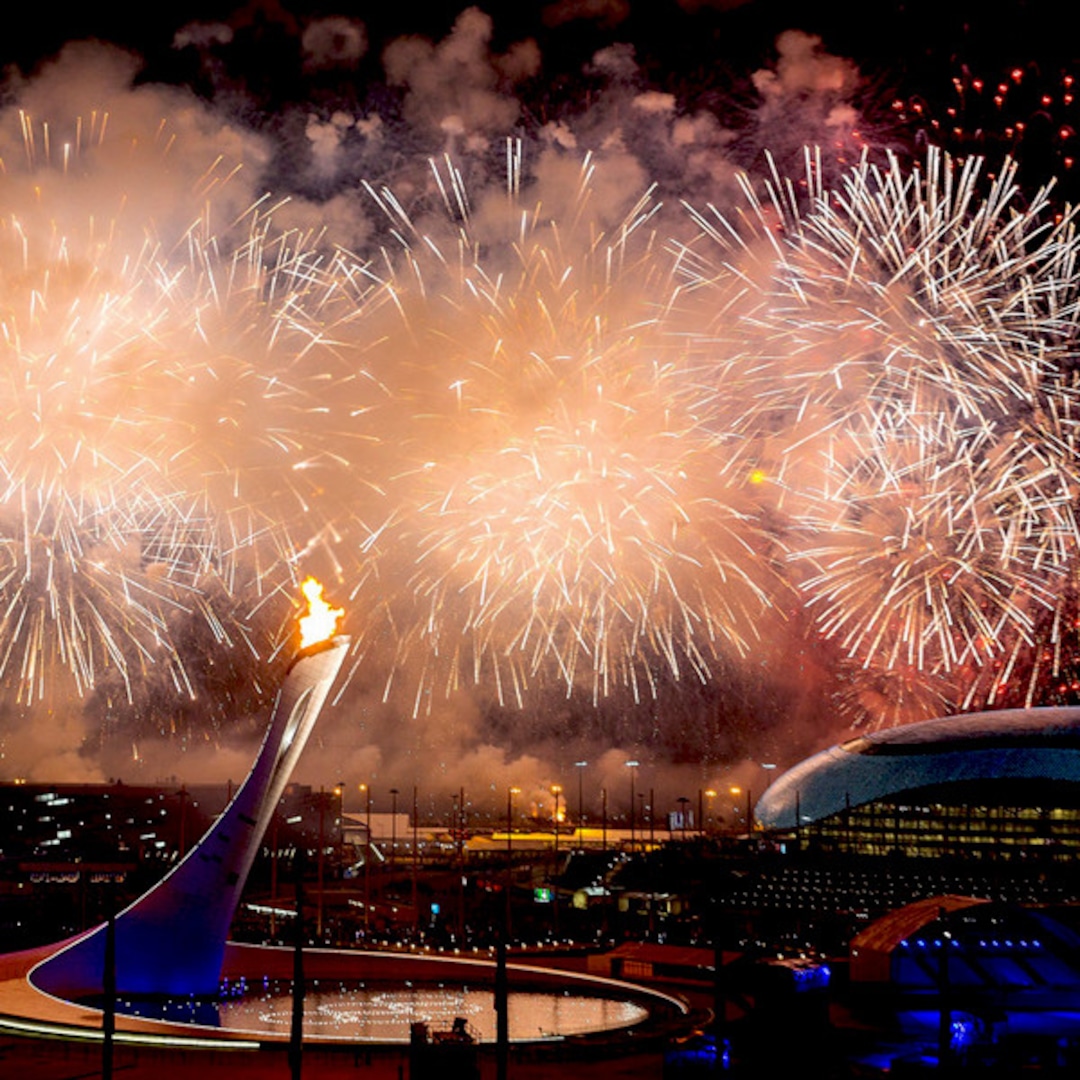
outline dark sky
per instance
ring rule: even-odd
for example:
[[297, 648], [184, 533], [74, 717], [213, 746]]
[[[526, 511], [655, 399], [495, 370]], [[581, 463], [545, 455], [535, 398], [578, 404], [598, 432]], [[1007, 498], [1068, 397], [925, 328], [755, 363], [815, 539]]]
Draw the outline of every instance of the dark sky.
[[[845, 92], [862, 116], [868, 140], [890, 145], [910, 142], [913, 131], [937, 118], [939, 142], [942, 124], [952, 123], [945, 110], [955, 105], [954, 79], [983, 78], [989, 84], [1019, 65], [1028, 73], [1026, 92], [1035, 99], [1013, 106], [1024, 120], [1037, 109], [1043, 85], [1057, 89], [1062, 73], [1071, 71], [1079, 16], [1045, 0], [1009, 0], [1006, 4], [958, 5], [930, 1], [863, 3], [770, 3], [769, 0], [491, 0], [474, 6], [491, 20], [489, 48], [493, 55], [506, 55], [527, 42], [535, 47], [537, 67], [509, 90], [523, 103], [519, 123], [533, 128], [571, 112], [581, 112], [605, 81], [595, 75], [595, 57], [604, 50], [624, 49], [637, 66], [633, 78], [637, 90], [644, 88], [674, 94], [676, 109], [688, 113], [703, 107], [735, 129], [760, 102], [753, 74], [778, 64], [778, 35], [793, 30], [819, 37], [821, 52], [855, 64], [862, 83]], [[445, 42], [466, 6], [462, 3], [311, 3], [310, 0], [250, 0], [240, 4], [217, 0], [176, 6], [151, 4], [125, 10], [116, 5], [82, 5], [66, 10], [62, 19], [35, 19], [0, 44], [0, 65], [28, 76], [69, 41], [96, 38], [138, 52], [145, 82], [183, 85], [263, 133], [285, 127], [282, 117], [299, 106], [329, 115], [336, 106], [385, 113], [401, 100], [393, 90], [386, 90], [385, 48], [410, 34]], [[338, 43], [344, 52], [331, 62], [311, 63], [311, 35], [325, 48], [331, 39], [317, 31], [335, 23], [360, 37]], [[986, 129], [1002, 122], [1003, 111], [970, 111], [959, 120], [985, 147]], [[1057, 127], [1077, 121], [1072, 112], [1044, 111], [1034, 125]], [[918, 99], [927, 105], [923, 115], [900, 114], [893, 104]], [[1051, 167], [1043, 149], [1031, 152], [1040, 183]]]
[[[795, 3], [752, 0], [742, 3], [676, 2], [672, 0], [614, 0], [562, 5], [524, 0], [493, 0], [476, 5], [494, 19], [495, 45], [529, 36], [537, 39], [552, 70], [571, 69], [596, 48], [614, 41], [631, 41], [660, 78], [706, 65], [736, 66], [760, 59], [781, 29], [800, 29], [823, 36], [826, 49], [856, 58], [866, 70], [907, 80], [933, 73], [956, 59], [970, 63], [1011, 64], [1036, 59], [1049, 63], [1068, 61], [1074, 51], [1076, 16], [1064, 5], [1038, 0], [1012, 0], [1000, 4], [962, 5], [917, 0], [909, 3]], [[259, 0], [238, 4], [216, 1], [181, 5], [81, 5], [65, 9], [62, 19], [36, 19], [5, 36], [0, 58], [27, 68], [70, 40], [95, 36], [138, 50], [146, 56], [153, 72], [179, 76], [183, 67], [172, 48], [175, 33], [189, 23], [227, 22], [252, 37], [261, 36], [263, 47], [299, 31], [313, 20], [337, 15], [364, 23], [374, 53], [382, 43], [407, 33], [443, 37], [465, 4], [440, 2], [381, 4], [346, 2], [317, 4], [295, 0]], [[260, 67], [259, 50], [253, 47], [245, 58], [252, 69]], [[570, 18], [571, 9], [592, 14]]]
[[[953, 79], [966, 73], [993, 81], [1016, 65], [1027, 67], [1040, 81], [1051, 82], [1073, 63], [1080, 17], [1069, 6], [1037, 0], [975, 5], [891, 0], [877, 4], [706, 0], [490, 0], [475, 7], [491, 18], [493, 54], [525, 41], [536, 42], [541, 68], [518, 92], [546, 116], [577, 106], [593, 86], [583, 77], [597, 51], [615, 45], [633, 48], [640, 85], [675, 93], [685, 109], [703, 104], [718, 110], [746, 95], [749, 74], [776, 61], [776, 36], [788, 29], [820, 36], [824, 52], [855, 61], [864, 80], [864, 93], [880, 112], [893, 99], [918, 95], [943, 109], [949, 106]], [[435, 42], [447, 38], [465, 3], [312, 3], [307, 0], [254, 0], [241, 4], [209, 0], [181, 5], [82, 5], [66, 9], [62, 19], [37, 19], [6, 36], [0, 48], [0, 65], [16, 64], [26, 75], [69, 41], [93, 37], [135, 50], [144, 58], [143, 79], [190, 86], [206, 97], [229, 95], [234, 110], [242, 98], [252, 120], [262, 122], [297, 102], [332, 108], [336, 100], [354, 102], [370, 96], [386, 77], [383, 56], [387, 44], [406, 35], [423, 35]], [[363, 33], [362, 54], [352, 62], [314, 71], [305, 65], [303, 38], [319, 20], [344, 19]], [[200, 48], [191, 45], [191, 28], [228, 25], [232, 40]]]

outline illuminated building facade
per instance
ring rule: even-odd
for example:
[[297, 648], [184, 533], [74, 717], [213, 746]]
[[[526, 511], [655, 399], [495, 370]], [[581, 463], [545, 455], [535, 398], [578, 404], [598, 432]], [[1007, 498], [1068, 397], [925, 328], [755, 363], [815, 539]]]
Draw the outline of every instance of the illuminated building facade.
[[[0, 952], [16, 951], [74, 936], [142, 894], [178, 864], [230, 802], [237, 785], [224, 783], [160, 787], [121, 783], [61, 783], [6, 782], [0, 786]], [[326, 801], [319, 790], [292, 781], [278, 803], [278, 817], [262, 841], [260, 865], [257, 861], [248, 880], [271, 872], [272, 859], [291, 860], [298, 846], [313, 854], [321, 840], [329, 851], [340, 851], [343, 839], [339, 795], [335, 790]]]
[[929, 721], [865, 734], [812, 756], [779, 777], [755, 807], [758, 824], [773, 835], [784, 835], [798, 847], [828, 853], [870, 856], [900, 855], [915, 858], [955, 858], [1066, 864], [1080, 855], [1080, 708], [1042, 708], [979, 713]]

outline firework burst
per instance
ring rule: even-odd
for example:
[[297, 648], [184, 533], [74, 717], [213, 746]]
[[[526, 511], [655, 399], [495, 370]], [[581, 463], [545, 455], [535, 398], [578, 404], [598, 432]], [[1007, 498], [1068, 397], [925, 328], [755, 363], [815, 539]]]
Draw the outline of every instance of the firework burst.
[[730, 313], [731, 277], [742, 284], [734, 327], [724, 335], [756, 382], [754, 428], [784, 435], [772, 465], [786, 489], [786, 534], [793, 572], [825, 638], [840, 641], [848, 658], [889, 668], [897, 663], [934, 675], [981, 662], [1030, 637], [1036, 608], [1051, 606], [1076, 557], [1076, 396], [1070, 373], [1077, 318], [1076, 240], [1071, 219], [1051, 216], [1045, 192], [1023, 207], [1011, 167], [1004, 168], [981, 195], [977, 160], [959, 166], [932, 151], [924, 169], [905, 169], [894, 158], [885, 169], [865, 160], [833, 191], [814, 184], [813, 162], [803, 191], [773, 175], [762, 200], [746, 182], [749, 210], [740, 220], [714, 211], [694, 216], [725, 256], [719, 265], [684, 260], [691, 285], [709, 285]]
[[[170, 670], [177, 689], [191, 688], [170, 630], [177, 618], [199, 612], [220, 643], [244, 636], [253, 605], [294, 579], [296, 549], [319, 535], [319, 465], [333, 459], [309, 415], [324, 410], [311, 394], [334, 376], [331, 360], [319, 352], [319, 326], [309, 294], [316, 255], [312, 237], [274, 228], [264, 208], [254, 205], [221, 235], [211, 227], [211, 211], [203, 208], [168, 251], [155, 239], [151, 221], [132, 231], [124, 219], [84, 211], [95, 167], [93, 148], [57, 167], [24, 116], [27, 170], [10, 170], [2, 179], [6, 205], [24, 208], [0, 220], [0, 582], [0, 673], [24, 701], [41, 697], [65, 670], [82, 695], [111, 667], [131, 697], [131, 680], [155, 663]], [[306, 514], [302, 530], [290, 500]], [[94, 148], [110, 150], [102, 132]]]
[[[481, 683], [495, 686], [500, 700], [523, 701], [531, 686], [555, 681], [598, 698], [626, 686], [638, 697], [654, 694], [657, 672], [706, 679], [717, 652], [747, 653], [777, 590], [766, 538], [758, 526], [746, 466], [731, 428], [739, 409], [703, 389], [692, 355], [670, 321], [668, 306], [673, 285], [651, 221], [656, 208], [646, 196], [609, 232], [579, 202], [558, 222], [513, 198], [472, 215], [453, 172], [439, 177], [458, 229], [446, 235], [418, 231], [387, 193], [379, 193], [403, 243], [381, 270], [370, 264], [347, 266], [350, 280], [362, 283], [365, 317], [333, 329], [339, 340], [351, 332], [369, 394], [352, 407], [361, 429], [377, 438], [366, 461], [379, 461], [364, 491], [385, 491], [384, 510], [359, 534], [366, 556], [377, 556], [379, 601], [398, 634], [400, 656], [415, 658], [421, 694]], [[375, 277], [379, 302], [368, 294]]]
[[[407, 210], [390, 189], [367, 189], [382, 216], [383, 247], [360, 255], [333, 245], [331, 236], [278, 227], [279, 207], [259, 201], [216, 225], [217, 211], [203, 204], [169, 244], [94, 217], [57, 226], [39, 192], [0, 225], [0, 407], [0, 581], [5, 677], [32, 700], [59, 661], [83, 693], [110, 667], [129, 689], [133, 673], [162, 660], [174, 687], [193, 693], [176, 635], [256, 645], [249, 623], [286, 624], [302, 563], [320, 559], [349, 593], [355, 656], [372, 660], [386, 693], [408, 684], [415, 714], [462, 687], [492, 687], [496, 701], [523, 705], [537, 689], [647, 700], [668, 680], [710, 681], [734, 660], [758, 655], [782, 625], [812, 624], [823, 654], [837, 655], [845, 707], [874, 723], [894, 720], [873, 701], [902, 698], [921, 713], [984, 687], [1055, 633], [1077, 556], [1077, 245], [1071, 217], [1051, 214], [1045, 191], [1024, 205], [1009, 166], [985, 183], [978, 166], [931, 153], [921, 168], [864, 161], [827, 189], [811, 158], [804, 183], [744, 178], [741, 210], [686, 209], [675, 230], [649, 191], [619, 210], [596, 205], [589, 157], [558, 207], [524, 192], [520, 151], [511, 143], [505, 188], [471, 195], [451, 161], [432, 165], [430, 187], [439, 212]], [[68, 162], [41, 190], [58, 199], [72, 175]], [[49, 166], [33, 160], [19, 182], [38, 181]], [[699, 232], [688, 242], [672, 239], [688, 223]]]

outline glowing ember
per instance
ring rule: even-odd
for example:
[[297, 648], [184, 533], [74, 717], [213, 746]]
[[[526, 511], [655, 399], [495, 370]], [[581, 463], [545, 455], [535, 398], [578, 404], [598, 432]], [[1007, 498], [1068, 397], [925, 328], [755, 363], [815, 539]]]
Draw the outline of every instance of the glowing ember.
[[308, 604], [308, 612], [299, 618], [301, 638], [301, 649], [329, 639], [335, 633], [338, 621], [345, 612], [340, 608], [332, 608], [323, 598], [323, 586], [316, 579], [309, 577], [303, 582], [301, 587]]

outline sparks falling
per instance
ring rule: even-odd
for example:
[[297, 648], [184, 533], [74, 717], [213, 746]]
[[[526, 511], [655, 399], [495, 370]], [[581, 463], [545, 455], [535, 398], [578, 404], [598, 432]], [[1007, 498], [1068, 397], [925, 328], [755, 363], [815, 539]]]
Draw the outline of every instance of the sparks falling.
[[353, 653], [421, 715], [434, 697], [478, 687], [519, 708], [551, 685], [595, 703], [617, 692], [648, 700], [661, 680], [709, 682], [723, 663], [754, 661], [781, 627], [805, 621], [824, 651], [836, 650], [856, 722], [889, 723], [878, 687], [903, 684], [905, 701], [962, 703], [997, 688], [1040, 637], [1077, 567], [1077, 250], [1073, 216], [1052, 216], [1045, 191], [1023, 203], [1010, 167], [987, 179], [978, 163], [931, 153], [919, 167], [862, 161], [827, 188], [812, 154], [804, 178], [743, 176], [741, 206], [662, 208], [650, 188], [619, 215], [593, 197], [599, 164], [586, 154], [552, 199], [533, 194], [518, 144], [508, 144], [506, 183], [472, 193], [450, 157], [429, 164], [430, 201], [413, 210], [387, 185], [363, 186], [379, 222], [365, 251], [278, 223], [288, 211], [265, 198], [221, 216], [214, 200], [228, 201], [230, 170], [219, 164], [198, 177], [198, 211], [167, 237], [145, 222], [76, 220], [66, 208], [109, 138], [57, 166], [25, 119], [26, 163], [4, 176], [2, 196], [29, 209], [4, 215], [0, 321], [0, 436], [3, 676], [32, 701], [58, 668], [84, 693], [107, 667], [133, 673], [163, 660], [184, 687], [183, 658], [170, 633], [170, 611], [200, 610], [222, 646], [244, 638], [254, 615], [281, 609], [306, 564], [325, 564], [357, 613]]
[[[960, 165], [932, 150], [923, 168], [877, 167], [864, 160], [835, 191], [815, 186], [812, 160], [805, 199], [775, 175], [761, 201], [747, 184], [752, 228], [738, 228], [720, 214], [694, 214], [742, 281], [750, 281], [732, 332], [759, 384], [758, 432], [785, 431], [784, 440], [768, 439], [769, 464], [786, 489], [788, 564], [818, 629], [866, 670], [905, 668], [962, 687], [1002, 653], [1029, 647], [1039, 612], [1053, 607], [1075, 569], [1077, 553], [1077, 397], [1072, 358], [1077, 338], [1076, 243], [1073, 215], [1053, 218], [1045, 190], [1023, 205], [1011, 164], [984, 184], [978, 159]], [[730, 290], [730, 275], [718, 274], [709, 288]]]

